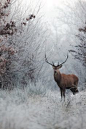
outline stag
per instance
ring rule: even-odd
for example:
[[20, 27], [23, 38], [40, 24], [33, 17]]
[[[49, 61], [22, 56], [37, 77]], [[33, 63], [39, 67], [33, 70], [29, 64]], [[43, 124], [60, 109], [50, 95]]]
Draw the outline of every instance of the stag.
[[54, 73], [54, 79], [60, 89], [61, 97], [61, 101], [63, 96], [64, 96], [64, 101], [65, 99], [65, 93], [66, 89], [70, 89], [73, 94], [74, 95], [79, 92], [77, 87], [78, 83], [79, 80], [77, 76], [73, 74], [69, 74], [67, 75], [63, 73], [62, 74], [59, 70], [67, 60], [68, 58], [68, 54], [66, 59], [63, 63], [59, 64], [58, 62], [58, 65], [54, 65], [54, 63], [50, 63], [47, 58], [45, 53], [45, 59], [46, 63], [47, 63], [53, 67]]

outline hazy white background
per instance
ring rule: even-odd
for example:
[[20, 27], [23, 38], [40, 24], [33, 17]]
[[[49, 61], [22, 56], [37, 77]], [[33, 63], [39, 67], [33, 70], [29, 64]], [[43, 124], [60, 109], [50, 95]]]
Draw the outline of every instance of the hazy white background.
[[[78, 0], [29, 0], [31, 1], [25, 0], [18, 0], [12, 7], [12, 11], [14, 15], [14, 19], [18, 20], [17, 21], [23, 16], [23, 17], [27, 15], [28, 17], [28, 11], [30, 14], [34, 13], [32, 14], [36, 15], [36, 19], [40, 19], [38, 18], [41, 17], [42, 28], [48, 30], [49, 33], [47, 37], [47, 42], [44, 43], [44, 48], [46, 47], [48, 55], [50, 54], [51, 56], [49, 57], [50, 61], [53, 61], [57, 63], [59, 62], [57, 61], [61, 62], [65, 59], [69, 49], [75, 49], [74, 46], [77, 45], [78, 41], [77, 42], [73, 35], [75, 35], [79, 32], [77, 31], [80, 26], [78, 25], [82, 24], [77, 22], [77, 26], [73, 26], [71, 23], [71, 27], [66, 23], [65, 24], [64, 19], [68, 20], [68, 21], [70, 20], [72, 24], [76, 20], [75, 17], [71, 21], [71, 17], [69, 17], [65, 15], [69, 13], [71, 14], [68, 16], [72, 16], [73, 10], [68, 9], [71, 8], [76, 8], [75, 5], [77, 1]], [[63, 72], [69, 73], [73, 73], [79, 76], [81, 84], [83, 81], [82, 75], [83, 77], [85, 73], [85, 72], [84, 68], [82, 66], [80, 61], [74, 59], [70, 52], [69, 54], [69, 58], [68, 60], [61, 70]], [[17, 15], [15, 15], [14, 10], [18, 11]], [[53, 73], [52, 69], [51, 67], [51, 70]], [[77, 65], [77, 70], [76, 68]], [[30, 9], [29, 7], [30, 5]]]
[[[41, 72], [40, 77], [43, 81], [42, 83], [40, 80], [36, 83], [36, 87], [33, 83], [28, 83], [28, 87], [22, 90], [22, 89], [15, 88], [14, 90], [10, 91], [0, 90], [0, 129], [86, 129], [86, 92], [84, 91], [80, 91], [80, 93], [73, 96], [71, 92], [67, 93], [66, 94], [66, 101], [61, 102], [60, 99], [60, 94], [59, 89], [54, 81], [53, 76], [53, 68], [44, 62], [44, 58], [42, 58], [42, 61], [39, 62], [39, 65], [43, 61], [44, 65]], [[37, 21], [41, 16], [41, 27], [42, 25], [41, 32], [39, 28], [38, 31], [40, 32], [41, 38], [40, 37], [42, 43], [42, 40], [47, 36], [43, 37], [42, 37], [41, 33], [42, 29], [44, 29], [48, 30], [47, 40], [46, 40], [43, 45], [44, 49], [46, 46], [46, 51], [48, 58], [48, 60], [52, 62], [53, 61], [56, 63], [61, 62], [65, 59], [69, 49], [74, 48], [74, 47], [77, 43], [75, 39], [71, 34], [72, 31], [75, 35], [77, 32], [75, 28], [74, 30], [74, 26], [71, 26], [71, 28], [60, 19], [58, 18], [65, 18], [66, 14], [68, 14], [68, 10], [67, 5], [73, 7], [75, 7], [75, 2], [78, 0], [17, 0], [17, 2], [16, 3], [12, 5], [11, 11], [14, 19], [15, 20], [19, 21], [20, 18], [22, 22], [22, 16], [24, 16], [28, 15], [28, 10], [30, 15], [32, 13], [36, 15], [36, 19], [31, 22], [29, 28], [29, 29], [33, 28], [27, 33], [27, 32], [18, 39], [17, 43], [21, 45], [22, 41], [29, 36], [28, 42], [32, 42], [33, 48], [31, 45], [31, 52], [34, 52], [34, 49], [39, 42], [37, 42], [39, 38], [38, 38], [34, 36], [36, 39], [33, 43], [33, 37], [31, 41], [30, 38], [29, 33], [33, 36], [35, 34], [33, 33], [35, 21]], [[79, 89], [83, 88], [83, 84], [82, 83], [84, 79], [85, 71], [80, 61], [74, 59], [74, 55], [73, 57], [69, 52], [69, 57], [66, 63], [61, 70], [61, 72], [68, 73], [72, 73], [78, 75], [80, 81], [79, 88]], [[21, 57], [20, 60], [24, 59], [27, 55], [28, 47], [24, 46], [26, 51], [24, 53]], [[41, 53], [43, 56], [40, 55], [37, 59], [38, 62], [39, 58], [45, 56], [43, 55], [46, 53]], [[82, 24], [78, 23], [78, 26]], [[23, 76], [19, 74], [19, 77]], [[21, 62], [19, 62], [20, 66]], [[68, 19], [69, 21], [69, 16]], [[39, 8], [39, 12], [38, 11]]]

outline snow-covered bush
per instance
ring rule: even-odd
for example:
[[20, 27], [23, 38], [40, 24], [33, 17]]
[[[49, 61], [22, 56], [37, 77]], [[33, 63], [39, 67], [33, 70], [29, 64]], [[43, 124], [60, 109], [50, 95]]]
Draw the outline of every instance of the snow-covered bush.
[[[5, 59], [0, 62], [3, 63], [4, 67], [3, 69], [5, 69], [3, 75], [1, 73], [0, 76], [1, 76], [0, 81], [1, 79], [0, 87], [9, 88], [11, 88], [17, 86], [17, 85], [21, 87], [27, 86], [30, 80], [31, 81], [35, 83], [37, 79], [43, 64], [43, 52], [44, 44], [46, 39], [45, 36], [46, 31], [45, 27], [43, 30], [43, 27], [40, 14], [39, 13], [40, 9], [39, 4], [36, 8], [36, 12], [33, 12], [37, 15], [35, 16], [30, 9], [31, 8], [30, 6], [32, 5], [29, 5], [27, 12], [22, 12], [24, 13], [20, 18], [20, 12], [18, 12], [17, 13], [16, 8], [21, 8], [21, 4], [19, 5], [17, 0], [15, 1], [8, 0], [2, 3], [0, 1], [0, 8], [1, 12], [0, 17], [1, 15], [0, 24], [1, 28], [0, 33], [0, 56], [4, 58]], [[13, 8], [13, 12], [12, 10]], [[7, 12], [8, 10], [8, 14]], [[3, 11], [3, 15], [2, 13]], [[15, 16], [14, 14], [15, 12]]]

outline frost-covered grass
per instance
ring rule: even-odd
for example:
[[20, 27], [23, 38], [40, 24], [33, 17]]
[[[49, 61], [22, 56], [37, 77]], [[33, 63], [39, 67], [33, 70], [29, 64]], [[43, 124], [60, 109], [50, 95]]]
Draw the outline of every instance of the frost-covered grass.
[[66, 99], [65, 103], [63, 100], [61, 103], [60, 94], [58, 91], [53, 91], [49, 90], [45, 87], [40, 84], [42, 83], [39, 83], [37, 87], [37, 85], [35, 86], [30, 84], [29, 87], [24, 88], [26, 89], [19, 89], [17, 88], [11, 91], [0, 90], [0, 129], [86, 129], [86, 92], [80, 92], [76, 95], [74, 97], [71, 93], [66, 95]]

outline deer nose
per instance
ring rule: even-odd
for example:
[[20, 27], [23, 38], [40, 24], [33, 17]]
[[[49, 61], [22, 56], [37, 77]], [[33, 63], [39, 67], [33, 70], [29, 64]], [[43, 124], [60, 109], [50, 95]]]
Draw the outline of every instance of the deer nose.
[[57, 73], [55, 69], [54, 72], [55, 73]]

